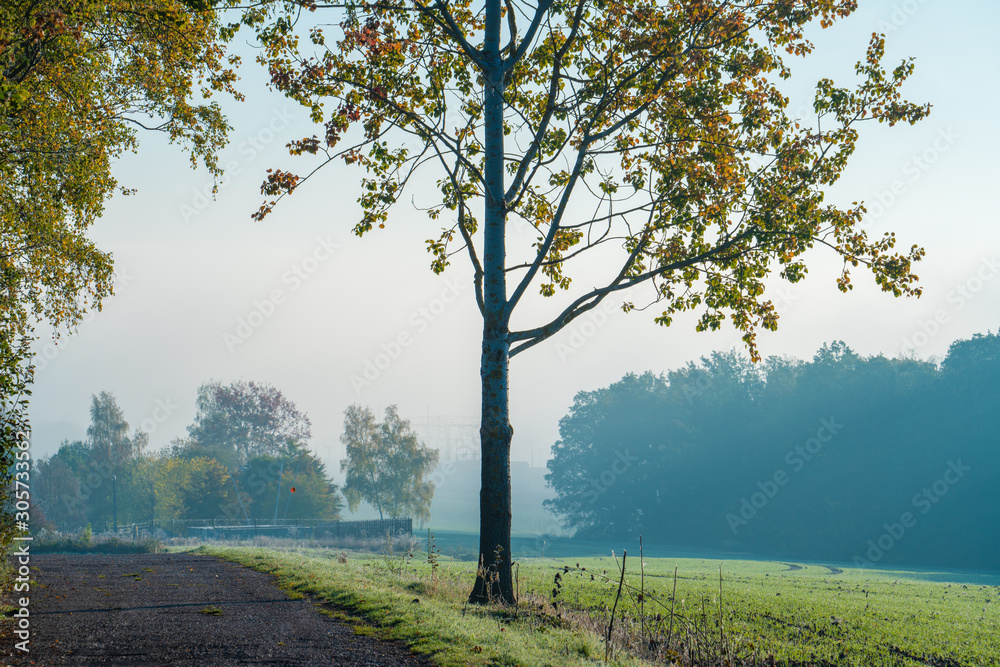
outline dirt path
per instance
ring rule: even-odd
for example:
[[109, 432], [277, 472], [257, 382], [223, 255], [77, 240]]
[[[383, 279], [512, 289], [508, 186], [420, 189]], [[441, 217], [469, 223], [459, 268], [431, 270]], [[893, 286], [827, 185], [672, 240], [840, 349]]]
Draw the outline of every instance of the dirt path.
[[0, 650], [0, 660], [17, 665], [210, 665], [224, 667], [240, 665], [430, 665], [426, 659], [413, 656], [403, 645], [354, 634], [353, 627], [320, 614], [310, 600], [292, 600], [265, 575], [213, 557], [184, 554], [107, 555], [50, 555], [32, 556], [36, 585], [32, 587], [30, 613], [32, 633], [29, 656], [17, 655], [9, 643]]

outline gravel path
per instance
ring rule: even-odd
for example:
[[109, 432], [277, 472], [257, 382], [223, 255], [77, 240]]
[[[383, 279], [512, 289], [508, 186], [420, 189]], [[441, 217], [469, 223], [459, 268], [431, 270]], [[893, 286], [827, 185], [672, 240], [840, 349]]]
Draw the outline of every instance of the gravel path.
[[426, 658], [414, 656], [404, 645], [355, 634], [352, 626], [319, 614], [315, 601], [290, 599], [267, 575], [212, 557], [186, 554], [102, 555], [40, 555], [32, 555], [36, 585], [32, 587], [30, 613], [32, 632], [29, 656], [15, 655], [10, 643], [0, 648], [0, 658], [15, 665], [209, 665], [223, 667], [242, 665], [430, 665]]

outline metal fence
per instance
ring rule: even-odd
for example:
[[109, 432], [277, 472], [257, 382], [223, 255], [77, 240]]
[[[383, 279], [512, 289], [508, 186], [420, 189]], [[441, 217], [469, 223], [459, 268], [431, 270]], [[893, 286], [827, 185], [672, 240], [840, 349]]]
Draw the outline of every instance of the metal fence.
[[135, 537], [164, 534], [168, 537], [200, 537], [204, 539], [245, 539], [261, 536], [342, 540], [346, 539], [369, 540], [400, 536], [412, 536], [412, 518], [354, 521], [328, 521], [313, 519], [280, 519], [276, 522], [259, 522], [255, 520], [238, 522], [213, 519], [180, 519], [161, 522], [148, 522], [119, 525], [117, 534]]
[[315, 526], [313, 536], [317, 538], [327, 537], [333, 539], [349, 538], [366, 540], [384, 538], [387, 534], [394, 537], [399, 535], [412, 536], [412, 518], [399, 519], [370, 520], [362, 521], [338, 521]]

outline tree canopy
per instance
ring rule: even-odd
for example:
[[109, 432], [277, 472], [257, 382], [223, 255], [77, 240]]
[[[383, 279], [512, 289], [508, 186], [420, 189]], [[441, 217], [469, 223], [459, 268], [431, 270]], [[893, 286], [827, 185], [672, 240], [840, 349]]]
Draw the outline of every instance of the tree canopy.
[[[560, 440], [555, 444], [546, 479], [557, 495], [547, 506], [581, 537], [619, 541], [642, 537], [652, 543], [773, 556], [852, 562], [864, 566], [874, 561], [988, 569], [995, 560], [996, 534], [976, 528], [998, 520], [1000, 454], [990, 439], [1000, 424], [995, 406], [1000, 397], [996, 380], [1000, 367], [1000, 336], [989, 334], [955, 342], [941, 364], [905, 358], [863, 357], [839, 341], [822, 347], [809, 361], [773, 357], [756, 366], [737, 352], [717, 353], [664, 375], [628, 375], [608, 387], [580, 392], [560, 425]], [[906, 540], [881, 535], [908, 511], [916, 524], [906, 527]], [[866, 543], [882, 539], [881, 556]], [[961, 554], [952, 548], [961, 534]]]
[[[924, 255], [917, 245], [898, 253], [893, 233], [872, 239], [859, 225], [866, 208], [861, 202], [845, 207], [825, 202], [823, 190], [837, 181], [855, 147], [861, 121], [914, 123], [930, 109], [901, 100], [899, 89], [914, 67], [907, 59], [886, 70], [883, 37], [874, 34], [856, 70], [860, 84], [846, 89], [827, 79], [818, 82], [810, 118], [792, 116], [781, 83], [792, 74], [788, 59], [813, 52], [805, 33], [812, 22], [825, 29], [857, 8], [855, 0], [735, 3], [710, 0], [592, 0], [523, 2], [516, 0], [381, 3], [360, 0], [331, 5], [289, 0], [256, 6], [243, 15], [264, 46], [259, 59], [269, 70], [273, 86], [307, 107], [323, 132], [291, 142], [291, 153], [318, 156], [304, 174], [273, 168], [261, 188], [266, 199], [253, 217], [260, 219], [331, 161], [362, 168], [358, 236], [390, 225], [390, 211], [417, 179], [438, 187], [413, 193], [413, 199], [441, 229], [426, 241], [433, 271], [443, 272], [457, 254], [465, 255], [473, 269], [477, 303], [483, 316], [481, 554], [502, 554], [497, 566], [502, 600], [514, 602], [510, 546], [510, 484], [509, 359], [559, 332], [576, 318], [610, 298], [626, 312], [655, 305], [655, 322], [667, 326], [683, 311], [695, 311], [697, 330], [717, 330], [728, 319], [741, 333], [754, 359], [756, 331], [777, 328], [778, 316], [764, 289], [772, 276], [796, 283], [806, 276], [805, 252], [824, 245], [844, 260], [836, 279], [841, 291], [852, 289], [852, 269], [865, 265], [882, 289], [896, 296], [920, 294], [912, 264]], [[519, 303], [532, 291], [557, 303], [534, 323], [514, 316]], [[597, 255], [605, 275], [589, 271], [579, 288], [573, 282], [574, 268]], [[518, 220], [532, 230], [528, 242], [515, 246], [507, 231]], [[486, 602], [486, 581], [478, 576], [471, 599]]]
[[[718, 329], [728, 311], [753, 351], [753, 330], [777, 326], [773, 306], [763, 297], [763, 279], [779, 264], [782, 277], [795, 283], [806, 274], [801, 253], [817, 244], [831, 245], [846, 261], [838, 282], [843, 290], [851, 289], [850, 269], [865, 262], [886, 291], [919, 294], [910, 267], [923, 254], [918, 247], [896, 255], [892, 233], [873, 241], [857, 225], [865, 209], [861, 203], [845, 210], [824, 203], [822, 188], [836, 182], [854, 149], [859, 121], [917, 122], [930, 108], [900, 101], [899, 87], [914, 68], [908, 60], [887, 72], [883, 67], [884, 39], [874, 34], [865, 57], [855, 68], [865, 82], [854, 91], [824, 80], [817, 84], [813, 119], [788, 117], [779, 82], [791, 74], [780, 52], [806, 56], [814, 48], [804, 35], [805, 25], [818, 18], [824, 28], [853, 11], [856, 2], [758, 3], [751, 7], [709, 2], [541, 2], [535, 7], [487, 2], [485, 13], [468, 2], [443, 4], [347, 2], [339, 24], [310, 28], [311, 52], [301, 45], [298, 11], [309, 3], [283, 3], [292, 13], [260, 28], [273, 86], [310, 107], [326, 133], [292, 142], [292, 153], [309, 153], [363, 167], [362, 219], [353, 229], [360, 235], [382, 226], [419, 166], [440, 168], [439, 193], [428, 209], [430, 219], [450, 221], [437, 239], [428, 240], [435, 272], [446, 269], [456, 243], [477, 269], [479, 303], [483, 305], [481, 251], [475, 241], [483, 220], [469, 202], [488, 198], [486, 160], [494, 158], [511, 178], [503, 192], [494, 193], [506, 217], [522, 219], [538, 231], [527, 261], [502, 267], [517, 283], [504, 308], [508, 315], [531, 284], [547, 297], [570, 288], [569, 262], [599, 244], [621, 248], [624, 261], [612, 264], [611, 282], [574, 298], [549, 324], [511, 333], [512, 355], [555, 332], [584, 310], [632, 286], [650, 281], [652, 300], [664, 303], [658, 322], [668, 325], [677, 311], [700, 309], [699, 329]], [[299, 176], [279, 170], [271, 172], [262, 190], [279, 198], [303, 183]], [[486, 133], [512, 137], [522, 148], [488, 156]], [[498, 95], [497, 127], [490, 126], [481, 86]], [[501, 17], [506, 19], [508, 41], [500, 48]], [[276, 203], [272, 198], [256, 214], [264, 217]], [[575, 192], [587, 205], [568, 205]], [[323, 103], [331, 97], [340, 103], [330, 111]], [[414, 135], [420, 143], [408, 143], [398, 133]]]
[[[113, 476], [123, 478], [123, 500], [127, 482], [137, 470], [137, 463], [142, 457], [148, 441], [147, 433], [137, 430], [131, 435], [129, 425], [113, 394], [103, 391], [91, 397], [91, 423], [88, 427], [86, 441], [63, 442], [56, 454], [36, 465], [37, 474], [34, 483], [34, 496], [47, 520], [62, 526], [75, 528], [88, 523], [100, 527], [110, 521], [113, 511]], [[151, 514], [147, 512], [140, 515], [142, 520], [147, 520]], [[124, 512], [121, 516], [124, 522], [129, 516]], [[123, 510], [129, 504], [122, 502]]]
[[148, 443], [148, 434], [137, 430], [134, 436], [129, 437], [129, 425], [114, 396], [110, 392], [103, 391], [98, 395], [93, 396], [90, 412], [91, 423], [87, 430], [88, 446], [99, 461], [108, 464], [113, 468], [122, 462], [133, 458], [141, 454]]
[[112, 260], [89, 240], [86, 232], [103, 213], [105, 202], [119, 185], [111, 173], [112, 162], [126, 151], [136, 149], [139, 129], [156, 129], [188, 147], [193, 157], [215, 169], [214, 151], [224, 143], [226, 123], [217, 104], [192, 98], [192, 92], [232, 91], [233, 72], [227, 68], [223, 50], [216, 38], [218, 25], [213, 13], [198, 12], [182, 1], [115, 0], [99, 4], [74, 0], [15, 0], [0, 8], [0, 217], [3, 247], [0, 255], [5, 275], [4, 310], [17, 324], [17, 333], [25, 331], [28, 316], [44, 318], [54, 325], [75, 324], [87, 307], [97, 307], [111, 291]]
[[351, 510], [356, 510], [362, 501], [376, 508], [381, 519], [386, 514], [394, 518], [409, 515], [425, 520], [430, 518], [429, 510], [434, 490], [434, 482], [424, 479], [437, 465], [439, 454], [420, 442], [408, 421], [399, 418], [397, 406], [393, 405], [386, 408], [384, 421], [377, 424], [375, 415], [370, 409], [353, 404], [345, 411], [344, 432], [340, 439], [346, 445], [346, 458], [341, 461], [341, 470], [347, 473], [343, 491]]
[[[198, 400], [223, 393], [221, 401], [210, 403], [211, 414], [200, 414], [188, 430], [200, 437], [174, 442], [173, 446], [156, 452], [148, 451], [148, 435], [138, 430], [131, 435], [128, 423], [113, 394], [106, 391], [92, 397], [91, 420], [86, 441], [64, 442], [50, 459], [37, 462], [33, 486], [39, 525], [73, 530], [90, 523], [98, 531], [110, 525], [112, 514], [112, 477], [116, 477], [119, 524], [180, 519], [212, 519], [234, 522], [291, 518], [332, 520], [338, 518], [342, 504], [337, 485], [330, 479], [324, 463], [307, 448], [308, 418], [271, 386], [249, 382], [225, 387], [216, 382], [202, 385]], [[238, 465], [235, 461], [239, 451], [250, 457]], [[291, 432], [297, 437], [279, 440]]]
[[291, 443], [305, 444], [311, 436], [311, 425], [308, 417], [278, 389], [266, 383], [238, 381], [227, 385], [216, 382], [206, 383], [199, 387], [194, 422], [188, 428], [189, 437], [182, 447], [188, 455], [214, 457], [228, 466], [243, 467], [253, 457], [264, 455], [278, 455]]
[[207, 3], [179, 0], [110, 0], [99, 4], [83, 0], [9, 0], [0, 5], [0, 365], [3, 372], [0, 394], [3, 471], [18, 432], [28, 433], [27, 402], [33, 377], [30, 346], [35, 322], [46, 321], [55, 327], [74, 327], [88, 308], [100, 308], [103, 299], [112, 293], [113, 265], [111, 254], [97, 248], [87, 235], [115, 190], [130, 194], [111, 174], [111, 164], [126, 151], [136, 150], [139, 129], [163, 131], [190, 150], [193, 163], [200, 160], [218, 174], [214, 153], [223, 143], [227, 125], [217, 105], [205, 99], [217, 90], [238, 95], [232, 87], [235, 78], [218, 37], [219, 23]]
[[279, 519], [291, 518], [315, 518], [332, 519], [338, 517], [343, 503], [336, 484], [330, 481], [325, 464], [305, 447], [292, 442], [278, 455], [259, 455], [254, 457], [240, 470], [237, 480], [240, 490], [249, 497], [245, 505], [247, 513], [254, 519], [271, 521], [276, 514]]

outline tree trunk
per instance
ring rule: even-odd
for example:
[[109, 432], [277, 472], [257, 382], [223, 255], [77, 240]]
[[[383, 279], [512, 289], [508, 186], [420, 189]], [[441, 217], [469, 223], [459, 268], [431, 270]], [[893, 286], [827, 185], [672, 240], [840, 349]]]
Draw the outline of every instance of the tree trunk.
[[480, 504], [480, 544], [479, 551], [480, 567], [470, 601], [476, 603], [498, 601], [508, 604], [515, 604], [511, 567], [511, 501], [510, 448], [513, 430], [509, 422], [508, 401], [508, 344], [505, 337], [484, 330], [482, 365], [482, 424], [480, 429], [482, 457]]
[[482, 395], [481, 435], [480, 550], [480, 567], [469, 602], [487, 603], [494, 599], [511, 605], [515, 602], [511, 566], [511, 503], [510, 450], [512, 430], [509, 420], [508, 388], [509, 332], [506, 307], [505, 259], [504, 144], [503, 121], [505, 103], [503, 97], [504, 73], [500, 50], [501, 0], [487, 0], [483, 54], [485, 132], [485, 211], [483, 269], [484, 322], [481, 367]]

